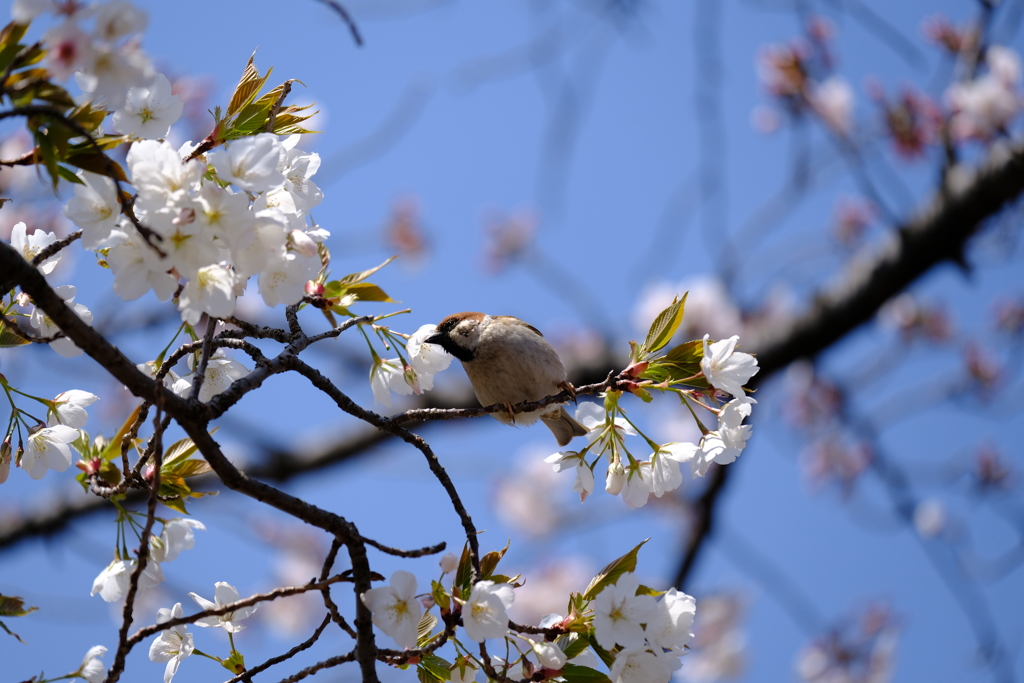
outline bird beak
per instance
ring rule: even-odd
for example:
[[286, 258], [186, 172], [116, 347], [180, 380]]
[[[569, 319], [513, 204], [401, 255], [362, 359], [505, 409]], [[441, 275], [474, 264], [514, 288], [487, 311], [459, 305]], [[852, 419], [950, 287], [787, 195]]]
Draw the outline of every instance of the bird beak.
[[425, 339], [424, 338], [424, 343], [428, 343], [432, 344], [441, 345], [442, 339], [442, 335], [436, 332], [435, 333]]

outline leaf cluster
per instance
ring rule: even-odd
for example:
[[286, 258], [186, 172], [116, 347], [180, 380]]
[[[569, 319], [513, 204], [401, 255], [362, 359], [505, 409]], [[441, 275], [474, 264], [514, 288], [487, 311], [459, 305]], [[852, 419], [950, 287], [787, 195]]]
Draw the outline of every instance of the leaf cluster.
[[0, 89], [16, 109], [31, 108], [26, 124], [34, 142], [31, 163], [42, 166], [48, 173], [54, 191], [60, 179], [75, 183], [81, 183], [72, 169], [77, 168], [125, 181], [124, 171], [118, 163], [108, 158], [103, 152], [127, 140], [122, 136], [102, 136], [94, 140], [90, 136], [97, 132], [106, 114], [105, 110], [93, 107], [91, 103], [77, 104], [64, 88], [52, 82], [48, 70], [36, 65], [46, 56], [46, 49], [39, 43], [27, 45], [22, 42], [29, 25], [11, 22], [0, 31], [0, 73], [6, 74]]
[[[283, 106], [283, 100], [290, 91], [292, 82], [302, 82], [291, 78], [261, 96], [259, 94], [267, 82], [272, 72], [272, 67], [261, 76], [254, 63], [255, 51], [250, 58], [224, 112], [218, 105], [213, 112], [217, 144], [265, 132], [281, 135], [304, 134], [318, 132], [304, 128], [301, 124], [319, 112], [306, 113], [313, 105], [299, 106], [293, 105]], [[273, 115], [273, 125], [268, 128]]]

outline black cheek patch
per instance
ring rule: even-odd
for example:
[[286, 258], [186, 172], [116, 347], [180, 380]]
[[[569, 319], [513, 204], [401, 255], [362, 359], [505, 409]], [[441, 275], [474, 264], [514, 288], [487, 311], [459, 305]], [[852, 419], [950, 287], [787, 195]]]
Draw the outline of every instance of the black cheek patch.
[[438, 343], [444, 350], [462, 362], [471, 362], [475, 357], [475, 353], [465, 348], [454, 343], [449, 336], [445, 335]]

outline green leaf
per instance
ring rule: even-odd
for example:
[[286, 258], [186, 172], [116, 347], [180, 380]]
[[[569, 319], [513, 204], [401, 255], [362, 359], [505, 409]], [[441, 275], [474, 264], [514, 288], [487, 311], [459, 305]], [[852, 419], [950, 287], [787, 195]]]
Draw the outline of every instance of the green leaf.
[[198, 450], [194, 442], [189, 438], [184, 438], [171, 445], [165, 452], [162, 462], [163, 468], [167, 468], [178, 460], [185, 460]]
[[583, 652], [590, 644], [588, 640], [577, 633], [571, 633], [566, 636], [563, 636], [558, 639], [559, 645], [563, 651], [567, 659], [573, 659]]
[[231, 117], [252, 101], [265, 84], [271, 73], [272, 67], [262, 78], [254, 64], [255, 51], [250, 57], [237, 86], [232, 96], [227, 109], [227, 116]]
[[590, 583], [582, 595], [585, 600], [593, 600], [606, 586], [615, 584], [622, 574], [635, 571], [638, 551], [650, 539], [646, 539], [630, 551], [610, 563], [598, 573]]
[[665, 594], [668, 591], [659, 591], [649, 587], [642, 584], [638, 588], [636, 595], [647, 595], [655, 597], [659, 597]]
[[[468, 588], [472, 572], [472, 566], [470, 557], [468, 542], [464, 547], [454, 579], [454, 586]], [[463, 598], [467, 597], [467, 594], [463, 594]]]
[[103, 108], [94, 108], [91, 102], [87, 102], [77, 107], [68, 114], [68, 118], [78, 123], [85, 129], [90, 132], [96, 131], [102, 123], [108, 113]]
[[346, 289], [345, 285], [338, 281], [325, 282], [323, 297], [331, 299], [340, 298], [345, 293]]
[[[103, 154], [92, 151], [85, 153], [76, 153], [71, 155], [65, 160], [67, 164], [90, 172], [109, 177], [116, 181], [128, 181], [123, 169], [120, 165]], [[81, 182], [77, 178], [75, 182]]]
[[448, 661], [436, 655], [431, 654], [424, 657], [419, 664], [420, 669], [425, 671], [432, 676], [434, 680], [446, 681], [450, 680], [449, 670], [451, 665]]
[[184, 515], [188, 515], [189, 514], [185, 506], [184, 501], [181, 497], [170, 497], [160, 501], [163, 505]]
[[78, 177], [74, 171], [62, 165], [57, 165], [57, 173], [60, 178], [72, 184], [84, 184], [82, 180]]
[[377, 272], [397, 258], [397, 255], [391, 257], [376, 267], [357, 273], [350, 274], [345, 276], [339, 280], [340, 284], [345, 285], [349, 285], [360, 282]]
[[100, 454], [103, 459], [108, 461], [120, 455], [121, 443], [125, 435], [128, 434], [132, 426], [137, 419], [141, 408], [141, 404], [134, 409], [134, 410], [118, 431], [107, 444], [104, 449]]
[[355, 295], [358, 300], [364, 301], [387, 302], [395, 302], [385, 292], [376, 285], [364, 282], [349, 285], [345, 294]]
[[204, 474], [213, 471], [211, 466], [205, 460], [195, 459], [176, 462], [171, 465], [169, 472], [175, 475], [185, 478]]
[[693, 340], [674, 347], [663, 357], [651, 363], [647, 369], [639, 376], [644, 379], [649, 379], [657, 382], [686, 380], [687, 384], [700, 387], [707, 387], [707, 381], [702, 378], [690, 379], [701, 372], [700, 364], [703, 357], [703, 340]]
[[568, 683], [611, 683], [610, 679], [603, 673], [589, 667], [571, 664], [567, 664], [563, 667], [561, 677]]
[[29, 25], [11, 22], [0, 31], [0, 72], [3, 72], [23, 47], [19, 42], [24, 36]]
[[0, 616], [5, 617], [20, 617], [29, 614], [38, 610], [38, 607], [25, 607], [23, 598], [15, 596], [8, 596], [0, 595]]
[[417, 642], [421, 648], [425, 641], [428, 640], [434, 627], [438, 623], [438, 619], [430, 611], [425, 611], [417, 627]]
[[499, 562], [506, 553], [510, 546], [510, 538], [503, 549], [499, 551], [494, 551], [486, 553], [480, 562], [482, 579], [490, 579]]
[[650, 328], [645, 341], [641, 348], [641, 359], [659, 350], [669, 343], [677, 330], [683, 319], [685, 304], [688, 293], [687, 291], [681, 300], [675, 298], [669, 306], [657, 316]]
[[13, 348], [29, 344], [31, 343], [9, 329], [7, 323], [0, 319], [0, 348]]

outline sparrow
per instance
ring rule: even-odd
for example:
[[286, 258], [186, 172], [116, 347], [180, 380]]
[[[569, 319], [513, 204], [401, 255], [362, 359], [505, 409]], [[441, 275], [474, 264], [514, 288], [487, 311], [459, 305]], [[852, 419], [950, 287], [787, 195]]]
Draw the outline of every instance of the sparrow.
[[571, 417], [561, 405], [546, 406], [537, 410], [516, 414], [512, 414], [512, 405], [528, 401], [536, 401], [572, 388], [556, 351], [536, 328], [513, 316], [492, 316], [477, 312], [462, 312], [443, 318], [435, 332], [423, 341], [439, 345], [460, 361], [469, 378], [480, 404], [486, 406], [499, 404], [505, 407], [505, 413], [490, 413], [499, 422], [510, 425], [531, 425], [539, 418], [552, 432], [560, 446], [566, 446], [574, 437], [586, 435], [588, 430]]

